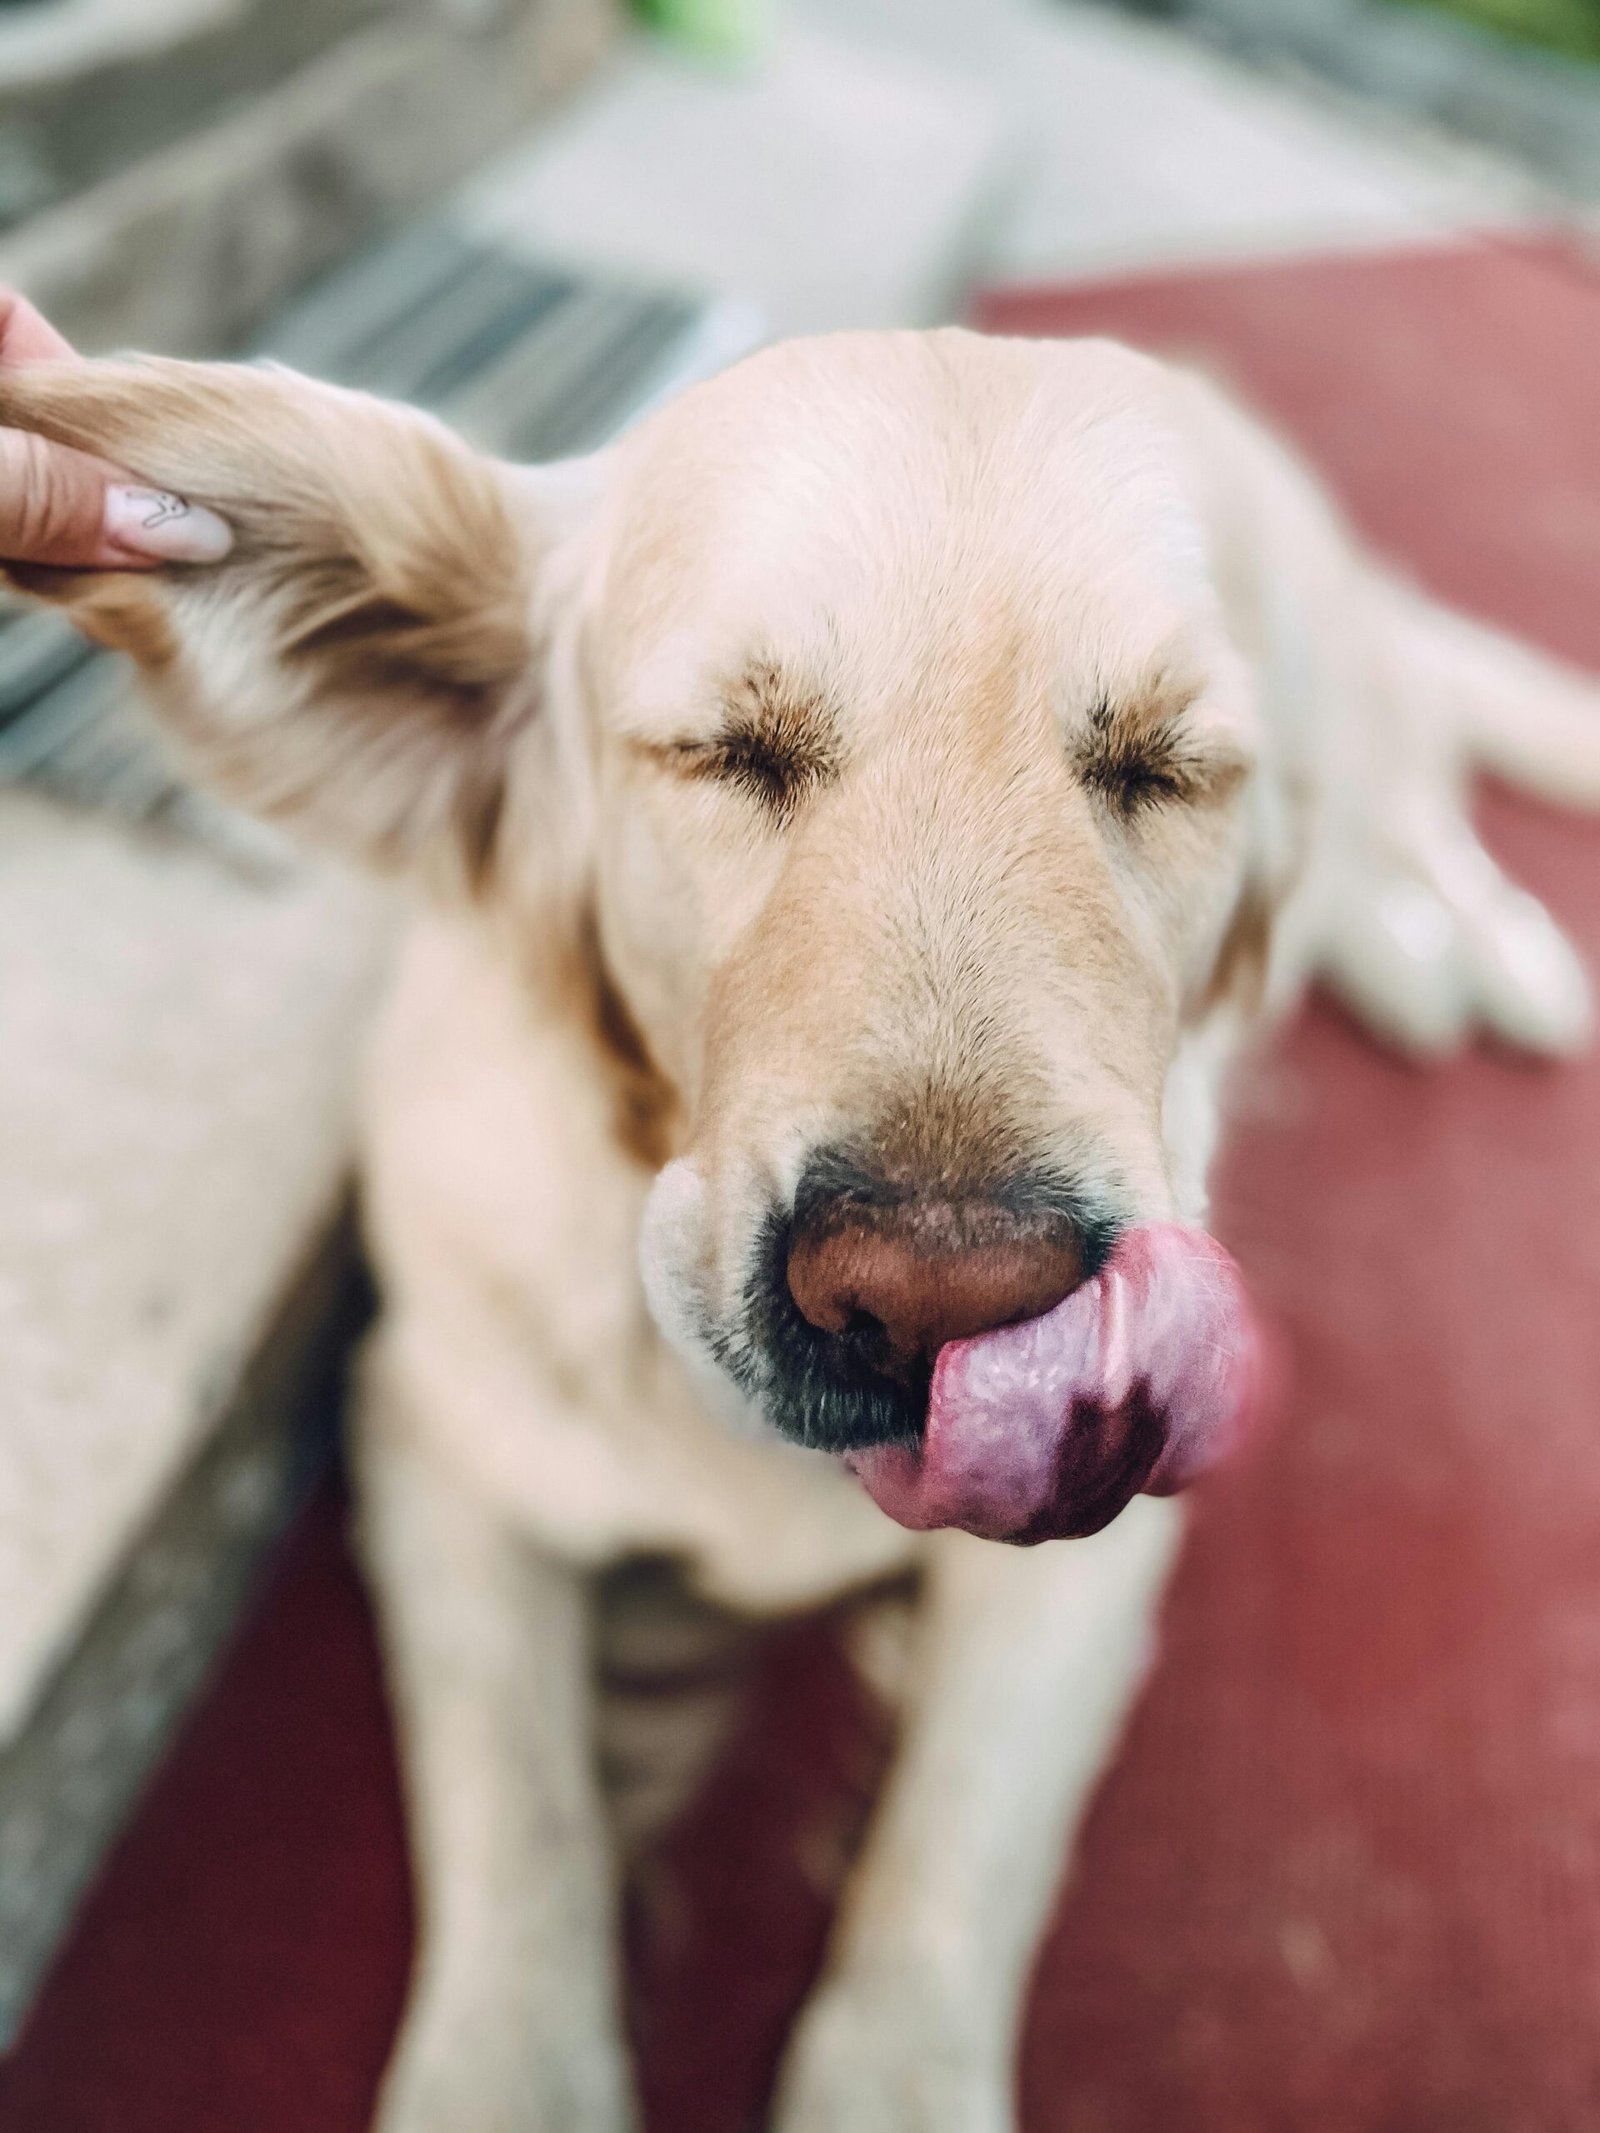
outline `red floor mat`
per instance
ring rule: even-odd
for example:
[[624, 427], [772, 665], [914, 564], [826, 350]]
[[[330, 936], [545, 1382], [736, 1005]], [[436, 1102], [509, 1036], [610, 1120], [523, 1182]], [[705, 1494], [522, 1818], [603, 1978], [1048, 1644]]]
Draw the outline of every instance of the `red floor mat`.
[[[1028, 2133], [1590, 2133], [1600, 2124], [1600, 1221], [1600, 1064], [1540, 1073], [1488, 1056], [1427, 1076], [1380, 1057], [1331, 1013], [1312, 1011], [1251, 1085], [1221, 1196], [1222, 1224], [1293, 1345], [1294, 1415], [1262, 1456], [1207, 1490], [1167, 1609], [1164, 1653], [1119, 1765], [1102, 1790], [1038, 1978], [1022, 2069]], [[95, 1893], [0, 2087], [2, 2133], [357, 2133], [400, 1993], [409, 1925], [390, 1761], [363, 1611], [325, 1509], [298, 1538], [258, 1617]], [[1010, 331], [1103, 331], [1207, 354], [1303, 439], [1369, 532], [1439, 589], [1600, 667], [1600, 286], [1553, 248], [1488, 249], [1302, 264], [994, 300], [987, 322]], [[741, 2133], [823, 1926], [816, 1860], [835, 1854], [859, 1807], [873, 1749], [825, 1643], [801, 1634], [776, 1651], [758, 1690], [759, 1709], [705, 1808], [657, 1870], [635, 1941], [653, 2133]], [[1500, 798], [1487, 813], [1501, 855], [1554, 905], [1600, 967], [1600, 833]]]

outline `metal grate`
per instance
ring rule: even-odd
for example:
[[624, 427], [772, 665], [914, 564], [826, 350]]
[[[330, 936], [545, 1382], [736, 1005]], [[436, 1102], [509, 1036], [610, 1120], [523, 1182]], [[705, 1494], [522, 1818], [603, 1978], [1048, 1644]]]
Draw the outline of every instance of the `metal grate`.
[[[752, 315], [741, 305], [628, 283], [531, 259], [470, 238], [446, 223], [410, 229], [334, 273], [282, 314], [256, 351], [323, 378], [429, 407], [484, 448], [521, 461], [547, 460], [594, 449], [675, 390], [745, 352], [759, 337]], [[224, 811], [185, 788], [149, 725], [130, 710], [124, 663], [92, 649], [58, 617], [35, 609], [0, 609], [0, 783], [33, 785], [74, 801], [216, 834], [224, 826]]]

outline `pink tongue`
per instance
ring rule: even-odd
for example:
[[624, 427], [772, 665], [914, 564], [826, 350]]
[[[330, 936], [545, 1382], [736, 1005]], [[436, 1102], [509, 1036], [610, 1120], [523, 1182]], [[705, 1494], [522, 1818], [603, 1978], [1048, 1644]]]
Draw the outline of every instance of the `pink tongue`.
[[1261, 1403], [1262, 1349], [1238, 1269], [1224, 1249], [1204, 1233], [1172, 1225], [1153, 1225], [1124, 1234], [1101, 1273], [1042, 1317], [945, 1345], [936, 1359], [923, 1447], [877, 1446], [846, 1455], [846, 1461], [885, 1513], [911, 1529], [959, 1527], [987, 1538], [1024, 1542], [1087, 1535], [1107, 1524], [1136, 1493], [1170, 1494], [1231, 1452], [1247, 1433]]

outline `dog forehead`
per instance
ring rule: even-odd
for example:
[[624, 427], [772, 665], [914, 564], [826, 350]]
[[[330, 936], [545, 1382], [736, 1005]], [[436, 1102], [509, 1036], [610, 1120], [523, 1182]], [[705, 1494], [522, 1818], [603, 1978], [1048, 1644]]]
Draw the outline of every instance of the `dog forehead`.
[[873, 654], [888, 663], [972, 622], [1011, 615], [1013, 631], [1042, 641], [1079, 628], [1094, 604], [1177, 611], [1204, 581], [1202, 548], [1163, 426], [1160, 366], [1109, 343], [1015, 343], [947, 330], [928, 334], [841, 335], [778, 345], [683, 396], [638, 430], [622, 452], [609, 518], [604, 579], [608, 635], [620, 653], [644, 656], [694, 637], [710, 661], [736, 662], [753, 641], [804, 656]]

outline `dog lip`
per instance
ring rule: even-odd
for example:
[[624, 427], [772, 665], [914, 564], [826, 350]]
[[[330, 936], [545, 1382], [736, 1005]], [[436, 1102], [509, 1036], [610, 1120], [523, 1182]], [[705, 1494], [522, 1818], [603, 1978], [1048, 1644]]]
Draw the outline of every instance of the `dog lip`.
[[944, 1347], [937, 1359], [921, 1449], [902, 1444], [852, 1449], [844, 1461], [888, 1515], [916, 1531], [955, 1526], [987, 1538], [1023, 1543], [1086, 1536], [1110, 1522], [1136, 1493], [1170, 1494], [1222, 1459], [1247, 1435], [1262, 1406], [1262, 1347], [1237, 1268], [1222, 1247], [1199, 1231], [1154, 1225], [1125, 1233], [1101, 1274], [1043, 1317]]

